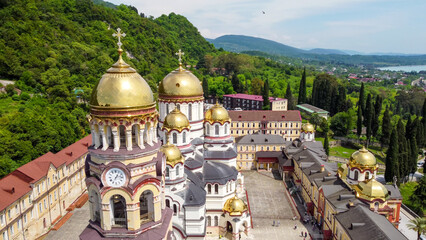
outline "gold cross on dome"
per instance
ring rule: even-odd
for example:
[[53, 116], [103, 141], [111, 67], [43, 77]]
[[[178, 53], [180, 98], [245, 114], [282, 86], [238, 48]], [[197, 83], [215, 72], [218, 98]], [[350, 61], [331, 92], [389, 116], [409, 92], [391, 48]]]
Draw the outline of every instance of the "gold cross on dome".
[[179, 65], [182, 65], [182, 57], [184, 54], [185, 53], [181, 51], [181, 49], [179, 49], [179, 51], [176, 53], [174, 54], [179, 56], [178, 61], [179, 61]]
[[117, 32], [112, 34], [113, 37], [117, 37], [118, 38], [118, 42], [117, 44], [119, 47], [120, 50], [122, 45], [121, 41], [121, 37], [125, 37], [126, 35], [123, 31], [122, 33], [120, 28], [117, 28]]

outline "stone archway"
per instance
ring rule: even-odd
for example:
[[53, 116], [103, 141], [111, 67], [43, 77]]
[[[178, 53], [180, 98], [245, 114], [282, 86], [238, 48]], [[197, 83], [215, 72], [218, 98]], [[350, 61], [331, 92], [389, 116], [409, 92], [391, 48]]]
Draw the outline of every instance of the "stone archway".
[[140, 212], [140, 216], [141, 224], [154, 220], [154, 210], [153, 199], [153, 195], [152, 191], [148, 190], [146, 190], [140, 195], [139, 202]]

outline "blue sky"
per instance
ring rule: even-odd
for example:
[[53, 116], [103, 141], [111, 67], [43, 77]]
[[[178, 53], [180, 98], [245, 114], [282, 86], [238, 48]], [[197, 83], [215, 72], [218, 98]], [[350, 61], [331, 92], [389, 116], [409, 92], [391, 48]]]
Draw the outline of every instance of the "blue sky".
[[286, 44], [295, 47], [307, 49], [312, 48], [326, 48], [361, 51], [366, 53], [377, 52], [410, 53], [419, 53], [426, 54], [426, 0], [420, 0], [208, 0], [109, 0], [115, 4], [123, 4], [135, 6], [140, 12], [156, 17], [173, 12], [187, 17], [203, 36], [209, 38], [215, 38], [227, 34], [238, 34], [265, 38]]

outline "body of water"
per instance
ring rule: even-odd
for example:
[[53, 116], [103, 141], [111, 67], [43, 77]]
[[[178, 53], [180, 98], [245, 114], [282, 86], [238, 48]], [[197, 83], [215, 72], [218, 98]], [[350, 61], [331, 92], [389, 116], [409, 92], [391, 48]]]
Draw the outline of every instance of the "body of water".
[[396, 71], [400, 71], [409, 72], [413, 71], [417, 72], [422, 71], [426, 71], [426, 65], [411, 65], [407, 66], [400, 66], [382, 67], [381, 67], [377, 69], [383, 70]]

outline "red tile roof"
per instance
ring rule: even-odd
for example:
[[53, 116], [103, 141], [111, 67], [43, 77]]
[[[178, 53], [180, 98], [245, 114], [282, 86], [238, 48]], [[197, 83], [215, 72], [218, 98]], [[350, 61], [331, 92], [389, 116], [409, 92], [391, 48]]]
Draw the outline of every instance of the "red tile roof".
[[249, 110], [245, 111], [229, 111], [229, 115], [233, 122], [234, 121], [302, 121], [302, 119], [299, 111], [297, 110], [279, 111], [274, 111], [266, 110], [258, 111], [252, 110]]
[[[238, 94], [232, 94], [222, 95], [225, 97], [235, 98], [252, 100], [263, 101], [263, 97], [259, 95], [253, 95], [237, 93]], [[274, 101], [285, 100], [281, 98], [269, 97], [269, 99], [272, 103]]]
[[87, 147], [91, 145], [91, 135], [89, 135], [84, 138], [69, 146], [56, 154], [49, 152], [30, 162], [20, 167], [0, 180], [0, 194], [1, 198], [0, 205], [0, 211], [3, 210], [11, 204], [32, 190], [30, 184], [35, 182], [46, 176], [51, 165], [55, 166], [56, 168], [64, 164], [68, 165], [79, 158], [83, 155], [88, 152]]

